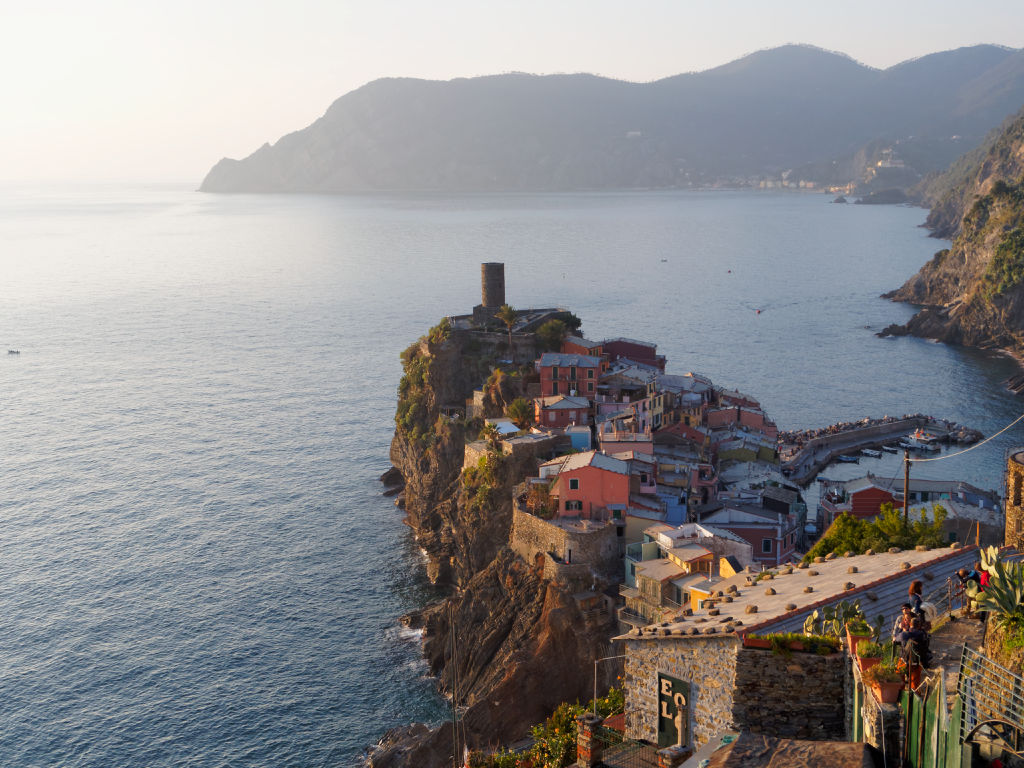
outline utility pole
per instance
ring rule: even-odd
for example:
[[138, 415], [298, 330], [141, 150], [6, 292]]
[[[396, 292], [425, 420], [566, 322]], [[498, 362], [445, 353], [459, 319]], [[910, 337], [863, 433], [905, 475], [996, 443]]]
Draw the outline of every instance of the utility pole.
[[910, 465], [909, 450], [905, 448], [904, 463], [904, 503], [903, 507], [904, 515], [904, 524], [906, 529], [909, 529], [909, 516], [908, 512], [909, 494], [909, 479]]

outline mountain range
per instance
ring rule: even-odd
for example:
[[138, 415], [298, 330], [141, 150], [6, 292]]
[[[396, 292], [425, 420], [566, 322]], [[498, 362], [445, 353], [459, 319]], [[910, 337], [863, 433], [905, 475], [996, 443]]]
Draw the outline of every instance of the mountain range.
[[883, 70], [867, 67], [844, 55], [808, 46], [792, 45], [758, 52], [716, 68], [640, 84], [583, 74], [551, 75], [508, 74], [444, 81], [396, 78], [376, 80], [338, 98], [315, 123], [263, 146], [243, 160], [221, 159], [206, 176], [200, 190], [212, 192], [522, 191], [673, 187], [740, 182], [785, 176], [822, 184], [846, 183], [875, 159], [867, 147], [895, 147], [917, 176], [944, 168], [955, 158], [979, 144], [986, 134], [1024, 103], [1024, 51], [985, 44], [927, 55]]

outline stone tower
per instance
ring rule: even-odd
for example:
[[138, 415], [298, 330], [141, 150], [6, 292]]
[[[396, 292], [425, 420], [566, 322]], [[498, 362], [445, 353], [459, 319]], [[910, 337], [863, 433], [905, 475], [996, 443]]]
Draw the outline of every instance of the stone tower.
[[1018, 449], [1011, 454], [1007, 463], [1006, 494], [1005, 507], [1005, 533], [1004, 538], [1005, 544], [1014, 546], [1020, 551], [1024, 545], [1024, 504], [1021, 499], [1024, 494], [1024, 449]]
[[481, 263], [482, 306], [487, 309], [497, 309], [505, 304], [505, 287], [504, 264], [497, 262]]

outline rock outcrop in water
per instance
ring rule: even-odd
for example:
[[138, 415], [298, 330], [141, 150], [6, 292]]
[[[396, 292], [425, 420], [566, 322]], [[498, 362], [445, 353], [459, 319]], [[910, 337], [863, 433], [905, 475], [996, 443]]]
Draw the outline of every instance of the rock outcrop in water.
[[[990, 146], [971, 174], [964, 174], [964, 180], [947, 194], [946, 200], [960, 200], [959, 225], [951, 247], [939, 252], [899, 289], [884, 296], [891, 299], [925, 305], [905, 326], [892, 325], [880, 335], [914, 335], [967, 346], [1004, 348], [1018, 354], [1024, 352], [1024, 110]], [[942, 225], [948, 228], [948, 213], [943, 213]]]
[[[467, 421], [442, 415], [457, 410], [486, 378], [503, 335], [497, 333], [492, 348], [477, 337], [452, 333], [446, 338], [436, 330], [402, 354], [405, 374], [400, 385], [391, 460], [404, 479], [407, 518], [428, 558], [428, 574], [434, 582], [453, 586], [451, 598], [408, 618], [409, 624], [424, 628], [424, 654], [444, 693], [456, 690], [461, 713], [460, 737], [471, 747], [492, 747], [518, 739], [562, 701], [591, 698], [593, 659], [608, 654], [609, 627], [589, 625], [570, 595], [543, 578], [508, 549], [513, 485], [536, 470], [536, 459], [507, 456], [496, 462], [491, 485], [470, 487], [461, 479]], [[430, 728], [416, 724], [388, 732], [368, 759], [374, 768], [423, 767], [450, 765], [452, 742], [451, 724]], [[517, 394], [511, 377], [496, 382], [492, 376], [491, 401], [511, 398]]]

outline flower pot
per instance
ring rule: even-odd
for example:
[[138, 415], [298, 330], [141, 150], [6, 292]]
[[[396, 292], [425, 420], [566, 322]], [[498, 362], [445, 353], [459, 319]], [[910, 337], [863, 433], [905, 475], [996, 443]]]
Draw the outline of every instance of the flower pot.
[[744, 637], [743, 642], [743, 646], [746, 648], [769, 649], [771, 648], [771, 642], [766, 638], [762, 638]]
[[863, 641], [867, 641], [871, 639], [871, 634], [861, 635], [852, 633], [847, 626], [847, 633], [849, 650], [851, 655], [856, 656], [857, 645]]
[[862, 673], [879, 663], [882, 660], [878, 657], [858, 657], [858, 662]]
[[899, 699], [900, 692], [904, 686], [903, 682], [873, 682], [869, 683], [872, 690], [881, 703], [891, 704], [896, 703]]

